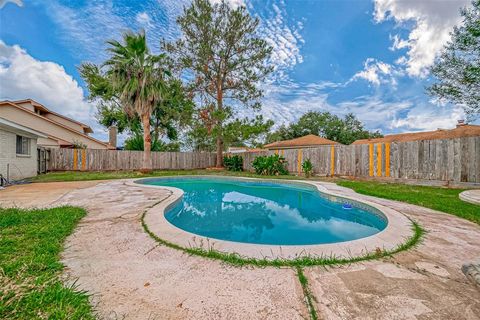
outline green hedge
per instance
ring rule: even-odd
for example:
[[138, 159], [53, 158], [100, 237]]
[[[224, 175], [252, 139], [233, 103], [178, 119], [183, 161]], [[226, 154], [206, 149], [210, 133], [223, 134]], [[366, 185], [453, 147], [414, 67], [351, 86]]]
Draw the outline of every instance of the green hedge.
[[252, 165], [256, 173], [262, 175], [288, 175], [288, 169], [286, 168], [287, 162], [284, 157], [274, 154], [276, 155], [264, 156], [260, 156], [256, 157], [252, 163]]

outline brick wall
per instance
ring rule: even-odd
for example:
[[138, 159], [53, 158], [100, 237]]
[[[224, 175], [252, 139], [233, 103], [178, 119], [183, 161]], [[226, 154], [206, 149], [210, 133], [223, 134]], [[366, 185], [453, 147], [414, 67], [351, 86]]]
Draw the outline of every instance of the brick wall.
[[9, 163], [9, 179], [12, 181], [31, 177], [37, 175], [37, 141], [35, 138], [31, 138], [30, 147], [30, 155], [16, 155], [16, 133], [0, 129], [0, 172], [6, 179], [7, 175], [7, 166]]

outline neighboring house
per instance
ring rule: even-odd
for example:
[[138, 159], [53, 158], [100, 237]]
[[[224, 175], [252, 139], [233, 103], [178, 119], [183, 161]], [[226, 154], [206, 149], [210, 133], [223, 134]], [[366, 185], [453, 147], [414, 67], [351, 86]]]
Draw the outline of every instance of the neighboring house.
[[339, 144], [337, 142], [327, 139], [311, 134], [305, 136], [289, 140], [280, 141], [268, 144], [264, 146], [265, 149], [272, 150], [294, 149], [307, 148], [312, 148], [320, 146], [333, 145]]
[[395, 142], [404, 142], [424, 140], [451, 139], [455, 138], [468, 137], [480, 136], [480, 125], [473, 125], [465, 124], [463, 120], [459, 120], [456, 128], [452, 129], [440, 129], [433, 131], [418, 132], [397, 134], [387, 135], [382, 138], [366, 139], [358, 140], [352, 143], [354, 145], [376, 143]]
[[10, 181], [23, 179], [37, 175], [38, 165], [37, 139], [47, 139], [47, 136], [37, 131], [0, 117], [0, 175], [5, 179]]
[[102, 142], [88, 135], [94, 132], [89, 126], [52, 111], [36, 101], [29, 99], [16, 101], [0, 101], [0, 117], [41, 133], [46, 137], [38, 137], [38, 146], [52, 148], [72, 148], [76, 145], [83, 145], [90, 149], [116, 149], [107, 142]]

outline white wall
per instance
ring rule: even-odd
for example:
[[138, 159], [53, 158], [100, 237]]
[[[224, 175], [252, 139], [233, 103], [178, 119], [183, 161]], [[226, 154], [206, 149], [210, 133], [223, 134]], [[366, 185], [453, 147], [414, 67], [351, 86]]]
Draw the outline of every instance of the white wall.
[[18, 180], [38, 175], [37, 174], [37, 138], [31, 138], [30, 149], [30, 155], [16, 155], [16, 133], [0, 128], [0, 172], [6, 179], [7, 175], [7, 164], [9, 164], [9, 180]]

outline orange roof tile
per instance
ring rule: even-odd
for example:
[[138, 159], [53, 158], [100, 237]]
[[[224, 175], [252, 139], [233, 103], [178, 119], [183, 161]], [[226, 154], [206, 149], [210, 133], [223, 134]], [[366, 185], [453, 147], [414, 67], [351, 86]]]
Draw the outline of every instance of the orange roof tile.
[[280, 141], [268, 144], [263, 147], [270, 149], [283, 148], [287, 148], [306, 147], [310, 147], [322, 145], [329, 145], [338, 144], [337, 142], [333, 141], [311, 134], [305, 136], [289, 140]]
[[403, 142], [423, 140], [450, 139], [464, 137], [480, 136], [480, 125], [466, 125], [459, 125], [453, 129], [439, 129], [435, 131], [416, 132], [408, 133], [387, 135], [382, 138], [365, 139], [357, 140], [351, 144], [355, 145], [372, 143], [393, 142]]

